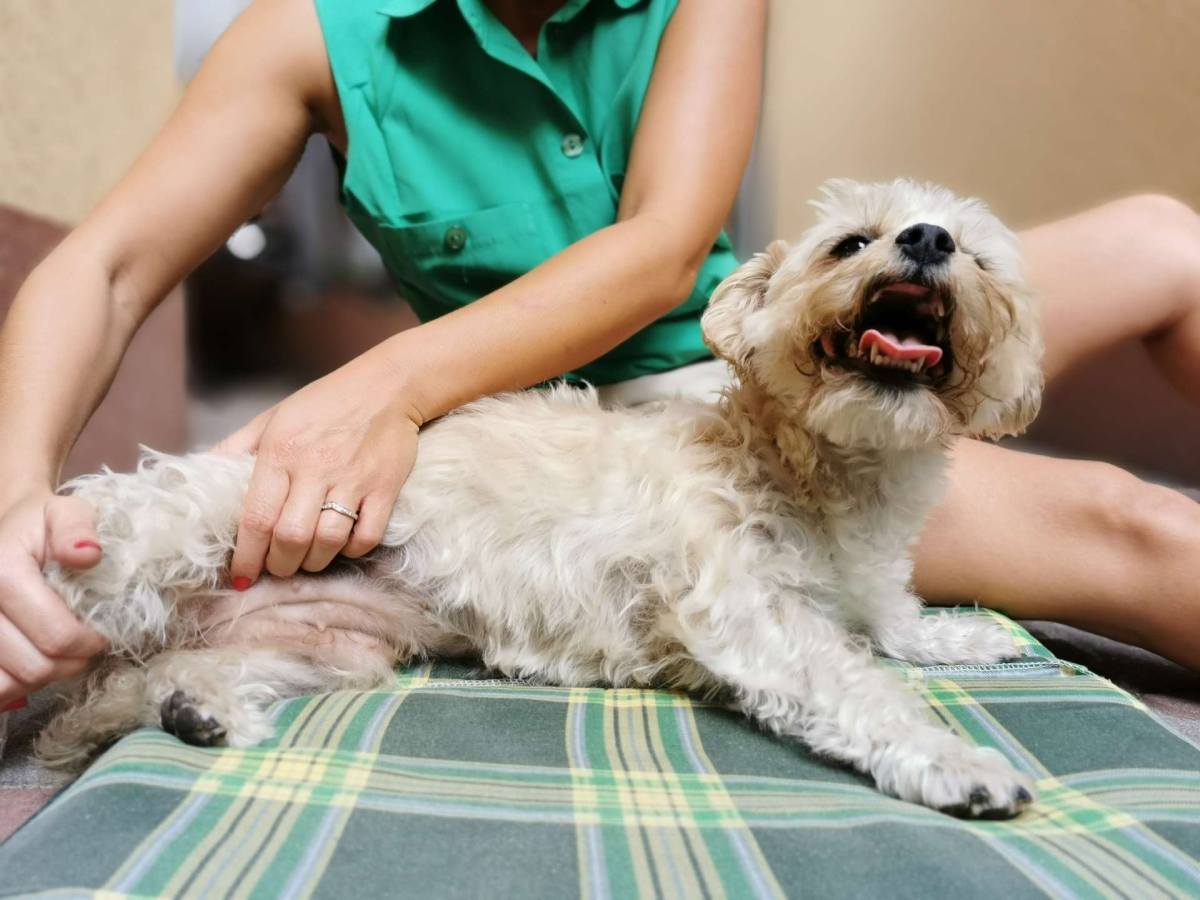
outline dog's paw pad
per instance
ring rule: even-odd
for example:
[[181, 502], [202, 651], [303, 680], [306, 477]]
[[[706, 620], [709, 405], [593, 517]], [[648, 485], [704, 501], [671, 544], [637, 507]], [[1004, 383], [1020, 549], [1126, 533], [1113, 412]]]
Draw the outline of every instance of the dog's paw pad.
[[226, 728], [213, 717], [205, 715], [198, 710], [194, 702], [184, 691], [176, 690], [165, 699], [161, 706], [161, 722], [163, 730], [194, 746], [209, 747], [223, 743], [226, 735]]

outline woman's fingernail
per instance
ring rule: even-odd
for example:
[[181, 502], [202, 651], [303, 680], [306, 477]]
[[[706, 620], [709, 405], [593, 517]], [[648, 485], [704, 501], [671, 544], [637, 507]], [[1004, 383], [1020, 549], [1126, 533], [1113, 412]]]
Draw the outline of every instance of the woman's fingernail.
[[245, 591], [251, 585], [252, 581], [248, 576], [238, 576], [232, 579], [232, 585], [236, 591]]
[[24, 698], [20, 698], [9, 703], [8, 705], [0, 706], [0, 712], [4, 712], [15, 711], [26, 707], [28, 701]]
[[77, 540], [73, 545], [75, 549], [79, 549], [90, 548], [98, 550], [102, 549], [98, 542], [86, 539]]

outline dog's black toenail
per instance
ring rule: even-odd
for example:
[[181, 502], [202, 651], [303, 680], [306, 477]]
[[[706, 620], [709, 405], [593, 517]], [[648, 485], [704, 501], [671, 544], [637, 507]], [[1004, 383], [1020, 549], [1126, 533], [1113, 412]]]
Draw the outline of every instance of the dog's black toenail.
[[161, 705], [161, 721], [163, 730], [174, 735], [186, 743], [196, 746], [206, 747], [218, 744], [225, 736], [225, 728], [213, 718], [201, 715], [185, 692], [178, 690], [167, 697]]
[[969, 798], [969, 805], [973, 807], [985, 805], [991, 803], [991, 795], [987, 788], [983, 786], [975, 786], [971, 791]]
[[1028, 803], [1032, 801], [1032, 796], [1030, 792], [1023, 787], [1018, 787], [1015, 794], [1016, 803]]

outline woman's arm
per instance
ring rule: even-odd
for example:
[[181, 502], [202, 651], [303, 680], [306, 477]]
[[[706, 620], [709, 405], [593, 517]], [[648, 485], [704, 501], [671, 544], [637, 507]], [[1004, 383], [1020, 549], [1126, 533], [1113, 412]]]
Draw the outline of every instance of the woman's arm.
[[[415, 454], [414, 432], [421, 424], [481, 395], [532, 385], [597, 358], [684, 300], [732, 206], [752, 143], [759, 110], [766, 7], [765, 1], [690, 0], [680, 5], [664, 35], [634, 143], [617, 222], [580, 241], [514, 282], [466, 307], [390, 339], [297, 393], [235, 435], [226, 446], [258, 450], [258, 459], [244, 511], [231, 570], [236, 587], [246, 587], [265, 568], [276, 576], [323, 568], [338, 551], [357, 557], [377, 545]], [[356, 525], [334, 512], [318, 512], [326, 498], [360, 510]]]
[[335, 96], [314, 11], [309, 0], [260, 0], [223, 36], [167, 126], [112, 193], [31, 275], [18, 295], [0, 333], [0, 427], [5, 435], [0, 460], [6, 478], [0, 489], [0, 704], [45, 682], [72, 674], [102, 645], [95, 634], [79, 625], [42, 581], [39, 571], [48, 557], [77, 568], [95, 564], [101, 558], [86, 505], [52, 495], [62, 463], [79, 432], [101, 400], [136, 329], [167, 292], [282, 185], [310, 133], [326, 127], [315, 111]]
[[[764, 0], [731, 4], [722, 0], [688, 0], [680, 5], [664, 35], [636, 134], [616, 223], [573, 245], [523, 277], [475, 303], [423, 326], [420, 332], [397, 335], [389, 349], [409, 384], [411, 401], [423, 420], [429, 420], [481, 395], [535, 384], [594, 360], [682, 302], [691, 293], [697, 274], [732, 208], [752, 144], [759, 114], [766, 12]], [[446, 371], [462, 372], [462, 377], [446, 379]]]

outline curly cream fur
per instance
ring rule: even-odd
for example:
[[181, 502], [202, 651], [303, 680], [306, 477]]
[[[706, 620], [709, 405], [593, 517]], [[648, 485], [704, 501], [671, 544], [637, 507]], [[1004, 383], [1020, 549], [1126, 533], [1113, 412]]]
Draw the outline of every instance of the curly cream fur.
[[[97, 508], [104, 559], [94, 570], [45, 573], [78, 613], [111, 639], [113, 656], [41, 742], [44, 756], [70, 762], [137, 723], [156, 724], [162, 702], [179, 691], [234, 744], [254, 743], [269, 731], [263, 710], [277, 696], [382, 681], [395, 663], [426, 655], [474, 650], [495, 670], [562, 684], [667, 685], [702, 691], [727, 690], [742, 709], [768, 728], [871, 775], [883, 790], [908, 800], [971, 815], [1012, 815], [1030, 800], [1033, 786], [995, 752], [978, 749], [929, 721], [917, 699], [872, 657], [871, 647], [917, 662], [984, 663], [1015, 653], [1007, 634], [984, 617], [922, 617], [910, 591], [909, 547], [939, 492], [948, 441], [955, 434], [994, 435], [1022, 430], [1036, 410], [1041, 384], [1036, 314], [1020, 273], [1015, 240], [981, 205], [926, 185], [834, 182], [819, 206], [821, 221], [792, 248], [777, 242], [722, 284], [704, 318], [705, 335], [738, 379], [715, 406], [682, 400], [650, 407], [604, 409], [592, 391], [565, 387], [478, 400], [422, 431], [418, 460], [393, 513], [380, 550], [346, 571], [282, 582], [268, 578], [239, 595], [222, 585], [252, 459], [201, 454], [181, 458], [148, 453], [135, 474], [102, 473], [70, 485]], [[821, 363], [811, 350], [823, 332], [852, 322], [873, 279], [904, 275], [894, 236], [914, 221], [943, 225], [963, 248], [936, 277], [955, 307], [950, 336], [956, 366], [941, 385], [895, 390]], [[878, 238], [853, 259], [831, 262], [827, 249], [843, 235], [866, 229]]]

